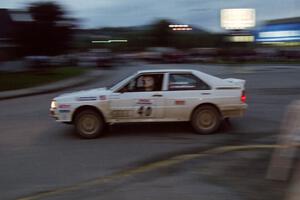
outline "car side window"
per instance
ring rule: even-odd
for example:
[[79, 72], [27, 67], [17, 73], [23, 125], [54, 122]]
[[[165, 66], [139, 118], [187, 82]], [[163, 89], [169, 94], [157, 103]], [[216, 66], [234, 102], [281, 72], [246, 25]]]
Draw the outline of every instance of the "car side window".
[[188, 90], [208, 90], [210, 89], [209, 85], [208, 85], [197, 77], [192, 74], [170, 74], [168, 88], [169, 91]]
[[142, 74], [129, 82], [128, 84], [119, 90], [119, 92], [143, 92], [160, 91], [162, 90], [163, 80], [164, 74]]

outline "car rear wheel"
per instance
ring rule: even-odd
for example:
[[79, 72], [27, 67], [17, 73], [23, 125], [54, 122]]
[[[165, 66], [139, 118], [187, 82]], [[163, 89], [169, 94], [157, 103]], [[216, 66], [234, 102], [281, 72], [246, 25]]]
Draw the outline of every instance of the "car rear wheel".
[[103, 132], [105, 125], [103, 118], [99, 114], [97, 111], [90, 109], [85, 109], [87, 110], [80, 111], [75, 117], [75, 126], [77, 134], [82, 137], [85, 138], [89, 139], [96, 138], [103, 134]]
[[192, 117], [191, 122], [194, 129], [198, 134], [210, 134], [215, 132], [219, 127], [221, 123], [221, 116], [218, 110], [213, 106], [207, 105], [203, 105], [205, 106], [201, 106], [194, 111]]

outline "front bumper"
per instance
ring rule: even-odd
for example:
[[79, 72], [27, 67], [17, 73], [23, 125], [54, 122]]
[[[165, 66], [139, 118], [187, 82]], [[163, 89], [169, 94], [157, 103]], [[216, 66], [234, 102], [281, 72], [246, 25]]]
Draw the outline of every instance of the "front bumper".
[[72, 114], [71, 110], [63, 109], [50, 108], [49, 113], [49, 115], [53, 118], [58, 122], [71, 122], [72, 120]]
[[59, 118], [56, 112], [58, 110], [54, 109], [50, 109], [49, 111], [49, 115], [56, 120], [59, 120]]

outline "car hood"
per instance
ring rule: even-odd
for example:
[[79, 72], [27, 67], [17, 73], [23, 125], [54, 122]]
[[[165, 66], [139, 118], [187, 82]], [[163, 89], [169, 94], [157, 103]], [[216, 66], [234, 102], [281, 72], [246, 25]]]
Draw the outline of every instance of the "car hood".
[[68, 98], [96, 98], [96, 100], [99, 96], [103, 95], [107, 95], [111, 94], [111, 90], [109, 90], [106, 88], [97, 88], [95, 89], [83, 90], [69, 93], [65, 93], [55, 98], [55, 100], [58, 100]]

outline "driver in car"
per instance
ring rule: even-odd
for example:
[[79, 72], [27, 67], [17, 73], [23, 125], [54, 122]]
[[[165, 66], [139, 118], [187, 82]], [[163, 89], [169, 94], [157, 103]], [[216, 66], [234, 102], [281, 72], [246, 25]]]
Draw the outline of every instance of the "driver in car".
[[151, 76], [144, 76], [143, 79], [143, 84], [145, 91], [154, 91], [155, 82], [153, 77]]

